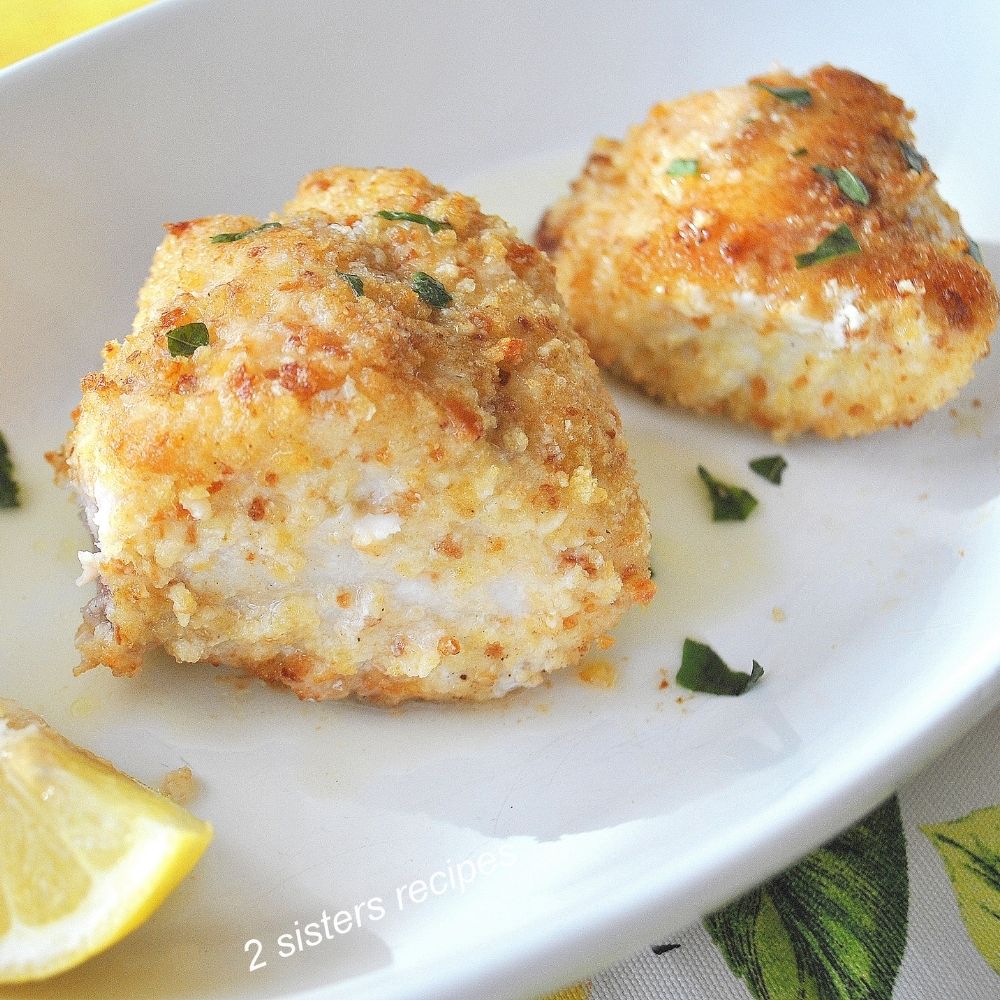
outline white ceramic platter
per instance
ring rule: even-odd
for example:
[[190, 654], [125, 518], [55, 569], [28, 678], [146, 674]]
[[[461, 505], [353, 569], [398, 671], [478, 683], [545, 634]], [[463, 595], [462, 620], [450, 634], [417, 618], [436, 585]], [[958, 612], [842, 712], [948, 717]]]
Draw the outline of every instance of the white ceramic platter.
[[[465, 188], [527, 231], [574, 171], [594, 133], [618, 134], [656, 99], [740, 81], [776, 59], [799, 69], [830, 59], [886, 81], [917, 108], [920, 144], [996, 271], [1000, 213], [994, 180], [1000, 145], [992, 104], [1000, 85], [993, 4], [698, 5], [698, 11], [654, 5], [504, 2], [412, 4], [188, 2], [165, 2], [0, 75], [0, 418], [25, 488], [24, 510], [0, 515], [0, 692], [44, 714], [68, 735], [150, 783], [187, 761], [204, 789], [192, 808], [215, 823], [217, 838], [194, 874], [142, 930], [81, 969], [16, 996], [54, 998], [492, 998], [525, 996], [572, 979], [695, 919], [802, 854], [862, 813], [999, 701], [1000, 365], [991, 359], [953, 406], [908, 429], [844, 444], [806, 440], [781, 448], [790, 465], [780, 489], [751, 476], [745, 462], [775, 449], [762, 435], [660, 409], [616, 388], [653, 521], [658, 594], [650, 609], [629, 615], [611, 654], [621, 677], [612, 691], [584, 686], [570, 673], [544, 688], [483, 708], [416, 706], [395, 713], [349, 704], [307, 704], [258, 684], [241, 689], [219, 671], [155, 661], [135, 680], [71, 675], [79, 604], [75, 552], [87, 542], [70, 501], [53, 487], [41, 453], [62, 441], [83, 374], [98, 365], [101, 342], [124, 334], [161, 222], [220, 211], [263, 212], [280, 205], [306, 170], [331, 163], [415, 165], [444, 183]], [[659, 683], [675, 671], [685, 635], [708, 641], [734, 665], [763, 662], [766, 680], [742, 699], [689, 697]], [[712, 525], [694, 469], [698, 462], [755, 490], [762, 505], [746, 525]], [[283, 957], [277, 939], [323, 917], [350, 910], [333, 939]]]

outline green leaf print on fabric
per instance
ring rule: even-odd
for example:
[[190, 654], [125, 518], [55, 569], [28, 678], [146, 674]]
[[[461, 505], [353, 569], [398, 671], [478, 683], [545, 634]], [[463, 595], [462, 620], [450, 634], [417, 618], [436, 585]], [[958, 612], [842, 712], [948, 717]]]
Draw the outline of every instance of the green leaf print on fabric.
[[774, 879], [706, 919], [707, 930], [733, 972], [743, 978], [756, 1000], [890, 1000], [906, 942], [909, 897], [905, 841], [897, 798], [892, 798], [855, 826]]
[[963, 921], [975, 946], [994, 970], [1000, 974], [1000, 805], [977, 810], [962, 818], [949, 822], [925, 825], [920, 828], [934, 845], [942, 857], [956, 896]]

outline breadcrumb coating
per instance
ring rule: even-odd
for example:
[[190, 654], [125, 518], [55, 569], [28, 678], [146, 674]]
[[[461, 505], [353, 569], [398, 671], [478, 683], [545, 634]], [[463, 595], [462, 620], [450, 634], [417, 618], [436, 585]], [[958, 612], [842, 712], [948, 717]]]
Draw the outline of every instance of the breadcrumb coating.
[[[762, 427], [779, 439], [807, 431], [830, 437], [867, 433], [887, 426], [908, 424], [952, 397], [971, 377], [997, 319], [998, 297], [988, 271], [974, 259], [957, 213], [937, 195], [935, 174], [913, 148], [912, 113], [883, 86], [850, 71], [823, 66], [802, 77], [775, 71], [743, 85], [660, 104], [622, 142], [600, 138], [569, 195], [551, 208], [540, 225], [537, 243], [555, 259], [558, 282], [573, 319], [597, 359], [663, 401]], [[795, 257], [812, 251], [841, 225], [847, 225], [861, 252], [799, 268]], [[831, 174], [843, 167], [864, 184], [869, 202], [849, 183], [847, 193]], [[784, 100], [765, 88], [807, 90], [807, 100]]]
[[[444, 190], [413, 170], [331, 168], [306, 176], [284, 213], [270, 219], [223, 215], [172, 224], [154, 257], [130, 337], [105, 345], [103, 369], [83, 379], [83, 397], [61, 456], [56, 457], [82, 500], [98, 551], [81, 555], [85, 577], [99, 583], [79, 634], [83, 670], [103, 663], [119, 675], [135, 672], [146, 648], [161, 646], [179, 661], [225, 662], [315, 699], [355, 696], [390, 704], [406, 699], [488, 699], [540, 681], [547, 672], [572, 664], [635, 603], [650, 600], [649, 529], [615, 407], [559, 298], [550, 261], [468, 197]], [[210, 342], [187, 355], [170, 353], [167, 333], [191, 323], [205, 324]], [[421, 272], [438, 283], [451, 301], [434, 306], [419, 294]], [[380, 217], [384, 211], [418, 214], [442, 225]], [[211, 237], [257, 230], [224, 243]]]

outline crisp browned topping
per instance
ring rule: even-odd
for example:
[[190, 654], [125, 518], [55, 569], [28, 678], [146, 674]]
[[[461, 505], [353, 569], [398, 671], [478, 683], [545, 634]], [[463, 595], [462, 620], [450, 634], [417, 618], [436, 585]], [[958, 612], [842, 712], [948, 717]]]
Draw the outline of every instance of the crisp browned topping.
[[[86, 379], [82, 405], [65, 450], [69, 474], [89, 505], [101, 504], [100, 596], [79, 637], [85, 665], [107, 664], [120, 673], [135, 672], [145, 646], [161, 645], [182, 661], [204, 659], [239, 666], [309, 698], [492, 698], [572, 662], [637, 599], [646, 600], [648, 528], [614, 407], [557, 296], [551, 263], [473, 201], [432, 184], [415, 171], [332, 169], [309, 175], [273, 229], [248, 216], [215, 216], [173, 225], [153, 260], [131, 336], [106, 350], [104, 370]], [[192, 321], [205, 324], [210, 342], [187, 356], [171, 357], [165, 333]], [[452, 299], [446, 306], [430, 306], [412, 288], [416, 272], [432, 275]], [[382, 210], [423, 214], [442, 228], [378, 216]], [[583, 607], [587, 613], [569, 637], [561, 621]], [[240, 240], [212, 243], [213, 235], [252, 231]]]
[[[958, 216], [937, 194], [933, 171], [911, 169], [900, 142], [914, 143], [909, 110], [885, 88], [853, 72], [825, 65], [802, 77], [776, 72], [750, 82], [809, 89], [812, 103], [801, 109], [754, 85], [700, 94], [657, 106], [622, 142], [600, 139], [569, 197], [552, 208], [540, 225], [538, 243], [555, 255], [560, 284], [577, 326], [591, 344], [598, 361], [618, 368], [655, 394], [697, 409], [726, 413], [784, 434], [810, 428], [825, 434], [855, 433], [913, 419], [968, 378], [997, 318], [998, 299], [988, 272], [971, 257]], [[795, 262], [841, 226], [847, 226], [861, 252], [801, 268]], [[871, 195], [867, 205], [854, 200], [814, 167], [848, 168]], [[668, 165], [679, 156], [697, 160], [696, 174], [672, 176]], [[802, 346], [803, 340], [823, 327], [831, 343]], [[920, 375], [924, 389], [897, 387], [902, 375]], [[848, 370], [829, 364], [823, 348], [835, 348]], [[822, 381], [838, 384], [830, 403], [821, 402]], [[917, 357], [897, 362], [899, 351]]]

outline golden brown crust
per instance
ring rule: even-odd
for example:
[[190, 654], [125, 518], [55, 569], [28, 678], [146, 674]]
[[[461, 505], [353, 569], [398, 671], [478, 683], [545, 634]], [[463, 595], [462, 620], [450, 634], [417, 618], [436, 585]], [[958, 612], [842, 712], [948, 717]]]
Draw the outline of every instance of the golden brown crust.
[[[911, 114], [886, 88], [854, 73], [825, 65], [802, 77], [773, 72], [740, 88], [711, 92], [656, 106], [622, 143], [600, 139], [571, 194], [547, 213], [539, 228], [538, 243], [555, 257], [559, 282], [575, 322], [600, 363], [614, 367], [662, 399], [752, 422], [785, 436], [809, 429], [832, 436], [861, 433], [889, 424], [911, 421], [949, 396], [971, 376], [971, 365], [986, 352], [997, 314], [997, 294], [988, 272], [971, 257], [957, 214], [939, 198], [929, 166], [920, 172], [909, 167], [900, 142], [912, 143]], [[812, 250], [839, 225], [847, 225], [862, 248], [861, 253], [798, 269], [795, 256]], [[846, 167], [864, 182], [871, 196], [868, 206], [854, 202], [814, 166]], [[812, 104], [800, 109], [756, 85], [808, 88]], [[800, 327], [825, 325], [837, 342], [803, 350]], [[696, 176], [669, 176], [672, 160], [696, 159]], [[694, 336], [711, 325], [732, 357], [720, 356], [715, 338]], [[824, 347], [835, 349], [833, 362], [822, 356]]]
[[[147, 644], [162, 644], [180, 659], [206, 658], [243, 667], [310, 698], [356, 695], [386, 702], [413, 697], [488, 698], [572, 661], [633, 602], [649, 600], [648, 528], [614, 407], [583, 344], [570, 327], [547, 259], [470, 199], [433, 185], [414, 171], [329, 169], [308, 176], [276, 226], [232, 242], [212, 243], [212, 235], [256, 228], [262, 221], [248, 216], [215, 216], [172, 225], [154, 258], [131, 336], [106, 346], [104, 369], [85, 378], [79, 417], [65, 447], [66, 463], [100, 537], [99, 576], [108, 593], [81, 633], [85, 665], [104, 663], [127, 674]], [[527, 614], [460, 622], [426, 612], [417, 633], [397, 620], [393, 594], [442, 587], [454, 607], [478, 601], [521, 563], [528, 578], [567, 588], [558, 600], [593, 605], [570, 634], [547, 623], [541, 582]], [[211, 342], [188, 357], [169, 354], [167, 332], [192, 322], [205, 323]], [[315, 539], [324, 530], [351, 571], [342, 581], [313, 579], [326, 551]], [[433, 275], [453, 297], [448, 308], [433, 308], [412, 287], [417, 270]], [[506, 633], [517, 655], [511, 678], [486, 650]], [[507, 532], [544, 522], [551, 527], [520, 551], [505, 543]], [[444, 229], [378, 217], [380, 209], [414, 212], [448, 223]], [[592, 578], [561, 562], [564, 552], [588, 551], [599, 569]], [[357, 559], [379, 578], [368, 588], [357, 577]], [[359, 297], [343, 274], [364, 282]], [[276, 599], [263, 619], [253, 609]], [[112, 515], [100, 508], [110, 494]]]

